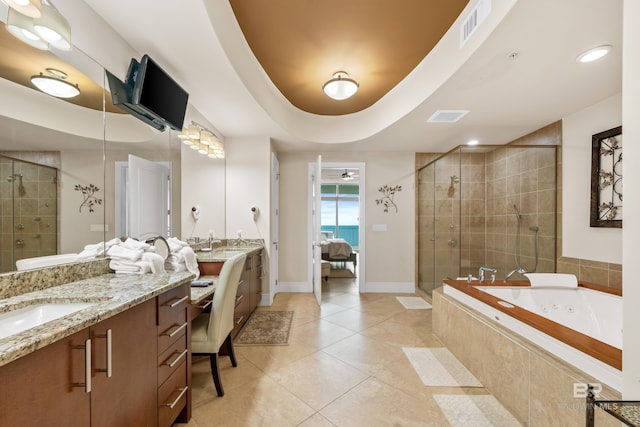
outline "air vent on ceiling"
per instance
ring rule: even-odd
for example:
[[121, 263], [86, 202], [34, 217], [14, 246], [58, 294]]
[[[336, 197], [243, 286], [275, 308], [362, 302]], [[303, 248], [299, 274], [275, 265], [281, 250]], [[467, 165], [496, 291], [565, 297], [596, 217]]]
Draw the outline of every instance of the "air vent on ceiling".
[[479, 0], [478, 3], [467, 16], [460, 26], [460, 47], [462, 48], [466, 42], [489, 14], [491, 9], [491, 0]]
[[426, 121], [432, 123], [453, 123], [458, 121], [468, 113], [469, 113], [469, 110], [438, 110]]

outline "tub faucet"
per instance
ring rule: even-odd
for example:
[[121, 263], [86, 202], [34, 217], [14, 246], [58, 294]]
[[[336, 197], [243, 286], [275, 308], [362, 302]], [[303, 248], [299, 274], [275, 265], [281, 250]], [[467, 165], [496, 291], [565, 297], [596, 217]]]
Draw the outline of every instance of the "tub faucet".
[[504, 282], [507, 282], [509, 278], [515, 274], [523, 274], [527, 273], [527, 271], [521, 267], [519, 267], [509, 272], [504, 279]]
[[484, 267], [484, 266], [479, 268], [478, 277], [479, 275], [479, 279], [480, 283], [485, 282], [485, 272], [489, 272], [490, 274], [490, 281], [492, 284], [495, 280], [495, 276], [497, 272], [497, 270], [489, 267]]

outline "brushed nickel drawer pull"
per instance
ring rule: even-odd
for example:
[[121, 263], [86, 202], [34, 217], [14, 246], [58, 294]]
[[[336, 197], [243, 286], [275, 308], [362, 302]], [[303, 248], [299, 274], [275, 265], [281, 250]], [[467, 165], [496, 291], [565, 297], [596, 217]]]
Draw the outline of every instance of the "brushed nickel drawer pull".
[[106, 369], [96, 369], [96, 372], [105, 372], [107, 378], [111, 378], [113, 373], [112, 356], [112, 330], [108, 329], [105, 334], [97, 335], [96, 334], [95, 338], [106, 338], [106, 355], [107, 365]]
[[196, 307], [203, 310], [209, 307], [213, 302], [213, 300], [208, 300], [204, 305], [198, 306]]
[[236, 297], [236, 305], [243, 299], [244, 295], [245, 294], [242, 294]]
[[183, 329], [187, 327], [188, 323], [189, 322], [186, 322], [181, 325], [174, 324], [173, 326], [177, 327], [170, 333], [164, 332], [162, 335], [173, 337], [177, 334]]
[[188, 386], [183, 387], [185, 388], [179, 388], [180, 394], [178, 396], [172, 403], [166, 403], [162, 406], [167, 406], [171, 409], [173, 409], [184, 395], [188, 389]]
[[244, 316], [241, 316], [236, 322], [236, 324], [240, 324], [244, 318]]
[[85, 342], [85, 345], [78, 345], [73, 348], [80, 349], [85, 349], [85, 383], [73, 383], [72, 385], [75, 387], [84, 387], [86, 393], [90, 393], [92, 389], [91, 376], [92, 372], [91, 365], [92, 356], [91, 343], [91, 339], [87, 339]]
[[174, 302], [169, 305], [170, 308], [174, 308], [180, 304], [190, 299], [190, 295], [185, 295], [185, 296]]
[[[188, 353], [188, 349], [186, 349], [180, 353], [179, 354], [173, 361], [165, 363], [167, 365], [171, 368], [172, 368]], [[177, 351], [173, 353], [175, 354], [179, 352]]]

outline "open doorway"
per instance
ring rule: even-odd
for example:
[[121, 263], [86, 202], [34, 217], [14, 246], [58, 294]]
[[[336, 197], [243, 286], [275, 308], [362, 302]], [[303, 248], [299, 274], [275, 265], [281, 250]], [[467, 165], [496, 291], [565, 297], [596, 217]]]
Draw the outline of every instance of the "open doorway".
[[364, 231], [362, 227], [364, 223], [364, 163], [322, 163], [321, 184], [321, 231], [324, 245], [322, 247], [323, 279], [327, 281], [334, 279], [352, 279], [360, 293], [364, 290]]

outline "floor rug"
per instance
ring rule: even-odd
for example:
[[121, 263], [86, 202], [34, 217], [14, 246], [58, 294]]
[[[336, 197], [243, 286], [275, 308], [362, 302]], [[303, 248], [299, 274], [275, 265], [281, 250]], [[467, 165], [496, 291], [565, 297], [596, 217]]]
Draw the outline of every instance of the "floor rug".
[[402, 348], [405, 354], [425, 386], [475, 387], [482, 387], [482, 385], [455, 357], [447, 348]]
[[264, 346], [289, 345], [291, 338], [294, 311], [280, 311], [256, 310], [250, 317], [234, 340], [234, 345], [239, 346]]
[[355, 275], [350, 269], [346, 268], [347, 269], [331, 269], [329, 274], [329, 278], [353, 278], [357, 277]]
[[430, 309], [433, 307], [428, 302], [423, 299], [419, 297], [395, 297], [406, 309]]
[[503, 427], [522, 426], [514, 416], [505, 409], [495, 397], [490, 395], [444, 395], [433, 395], [434, 398], [449, 422], [454, 427], [464, 427], [469, 426], [482, 427], [505, 426]]

